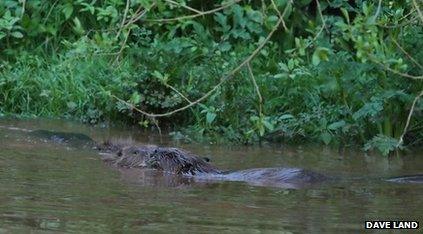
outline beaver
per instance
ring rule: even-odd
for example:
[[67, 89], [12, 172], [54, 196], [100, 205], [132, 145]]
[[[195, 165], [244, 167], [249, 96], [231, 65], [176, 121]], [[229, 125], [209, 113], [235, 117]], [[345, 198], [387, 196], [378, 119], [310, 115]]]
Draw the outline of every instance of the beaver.
[[225, 181], [241, 181], [256, 185], [295, 187], [310, 185], [327, 181], [329, 177], [319, 173], [299, 168], [259, 168], [236, 171], [232, 171], [222, 170], [214, 166], [205, 158], [200, 157], [182, 149], [170, 147], [162, 147], [151, 145], [142, 145], [136, 146], [126, 143], [115, 143], [108, 141], [96, 147], [101, 151], [107, 151], [106, 156], [102, 159], [113, 166], [128, 168], [149, 168], [163, 171], [167, 173], [189, 177], [193, 177], [197, 180], [204, 181], [216, 180]]
[[154, 145], [140, 145], [136, 146], [132, 140], [122, 140], [120, 139], [111, 141], [109, 140], [97, 145], [95, 148], [100, 151], [103, 160], [111, 164], [116, 166], [129, 168], [140, 167], [146, 167], [173, 173], [177, 174], [192, 175], [200, 173], [221, 173], [218, 169], [209, 163], [210, 159], [206, 157], [199, 157], [181, 149], [169, 147], [161, 147]]
[[[143, 145], [135, 146], [132, 144], [116, 144], [112, 141], [108, 141], [103, 144], [103, 150], [105, 145], [109, 148], [118, 149], [105, 160], [113, 165], [120, 167], [132, 168], [136, 167], [141, 168], [150, 168], [166, 172], [172, 174], [193, 177], [201, 181], [217, 180], [232, 181], [240, 181], [255, 185], [279, 187], [295, 188], [308, 186], [336, 180], [337, 178], [302, 168], [257, 168], [235, 171], [222, 170], [212, 165], [208, 159], [200, 157], [182, 149], [170, 147], [163, 147], [152, 145]], [[399, 183], [423, 183], [423, 174], [410, 175], [395, 177], [384, 179], [385, 181]]]

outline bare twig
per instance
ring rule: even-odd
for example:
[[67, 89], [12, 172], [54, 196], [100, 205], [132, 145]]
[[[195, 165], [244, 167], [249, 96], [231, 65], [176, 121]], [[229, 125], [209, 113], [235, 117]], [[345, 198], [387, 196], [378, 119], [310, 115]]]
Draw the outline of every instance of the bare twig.
[[117, 55], [113, 63], [113, 64], [117, 64], [117, 62], [118, 62], [123, 51], [126, 45], [126, 43], [129, 37], [131, 30], [132, 29], [129, 29], [123, 42], [122, 42], [120, 50], [117, 53]]
[[[413, 18], [408, 20], [409, 21], [404, 22], [400, 24], [391, 25], [387, 25], [377, 24], [379, 26], [385, 28], [401, 28], [405, 26], [410, 25], [413, 23], [417, 22], [418, 21], [418, 17], [417, 16]], [[400, 21], [399, 19], [398, 21]]]
[[402, 21], [404, 19], [408, 17], [414, 13], [415, 10], [416, 12], [416, 10], [414, 7], [411, 11], [399, 19], [398, 21]]
[[148, 113], [138, 108], [134, 105], [112, 94], [109, 94], [111, 97], [128, 106], [132, 109], [146, 116], [150, 117], [152, 116]]
[[151, 120], [154, 124], [158, 131], [160, 137], [162, 137], [162, 132], [157, 119], [153, 118], [151, 118]]
[[[305, 47], [306, 48], [307, 48], [313, 44], [317, 39], [326, 27], [326, 22], [323, 16], [321, 9], [320, 4], [318, 0], [316, 0], [317, 7], [322, 23], [321, 27], [317, 33], [313, 38]], [[296, 49], [298, 49], [297, 47]]]
[[423, 66], [417, 61], [408, 53], [405, 50], [393, 37], [392, 40], [401, 51], [413, 62], [419, 67], [422, 69], [423, 69]]
[[[288, 8], [285, 8], [283, 14], [281, 13], [277, 7], [277, 6], [274, 1], [275, 0], [271, 0], [272, 5], [275, 10], [277, 13], [279, 17], [280, 18], [284, 18], [284, 17], [286, 13]], [[282, 26], [284, 27], [285, 31], [288, 31], [288, 29], [284, 21], [282, 21]]]
[[[125, 15], [124, 17], [121, 27], [120, 27], [117, 35], [116, 38], [116, 40], [122, 30], [127, 27], [131, 24], [135, 22], [140, 18], [150, 9], [155, 6], [155, 3], [153, 3], [149, 9], [146, 9], [140, 13], [135, 16], [133, 16], [126, 24], [125, 21], [126, 16]], [[117, 55], [113, 63], [114, 64], [116, 64], [118, 62], [121, 55], [126, 45], [128, 39], [131, 32], [131, 28], [129, 28], [124, 40], [121, 45], [121, 47], [119, 51], [118, 50]], [[129, 7], [130, 0], [127, 0], [127, 7], [126, 9], [130, 8]], [[126, 15], [127, 14], [127, 10], [125, 10], [125, 14]], [[138, 8], [137, 13], [140, 9], [142, 8]]]
[[263, 106], [263, 101], [262, 96], [260, 92], [259, 88], [257, 84], [253, 73], [251, 68], [250, 63], [247, 63], [247, 67], [249, 72], [250, 77], [255, 88], [256, 93], [257, 93], [259, 104], [259, 114], [261, 115], [263, 111], [262, 104]]
[[316, 3], [319, 15], [321, 19], [322, 23], [321, 29], [319, 31], [314, 38], [313, 41], [317, 40], [318, 36], [322, 33], [325, 28], [326, 30], [326, 22], [323, 16], [321, 6], [319, 0], [316, 0]]
[[156, 22], [160, 23], [177, 21], [181, 20], [190, 19], [205, 15], [214, 13], [222, 10], [231, 6], [236, 3], [240, 2], [242, 0], [234, 0], [233, 2], [223, 5], [220, 7], [207, 11], [201, 11], [201, 13], [197, 13], [197, 14], [183, 16], [174, 18], [160, 19], [145, 19], [145, 21], [152, 22]]
[[123, 100], [112, 94], [109, 95], [114, 98], [128, 106], [132, 109], [148, 117], [154, 124], [157, 128], [160, 135], [161, 137], [161, 130], [158, 124], [158, 121], [153, 117], [148, 115], [148, 113], [136, 107], [136, 106], [129, 103]]
[[[404, 22], [400, 24], [397, 23], [393, 25], [383, 25], [379, 23], [377, 23], [378, 26], [386, 28], [398, 28], [403, 27], [412, 23], [417, 20], [418, 16], [415, 16], [405, 22]], [[412, 10], [405, 15], [399, 19], [398, 20], [397, 22], [400, 22], [412, 15], [416, 10], [414, 7]]]
[[423, 79], [423, 75], [417, 76], [412, 75], [405, 73], [403, 73], [394, 69], [393, 69], [379, 61], [373, 57], [374, 56], [369, 55], [369, 59], [373, 62], [381, 66], [386, 70], [392, 73], [408, 78], [417, 80], [422, 79]]
[[[128, 25], [134, 23], [130, 21], [133, 19], [139, 17], [140, 14], [144, 13], [144, 11], [140, 10], [144, 8], [142, 7], [144, 6], [140, 5], [135, 12], [131, 18], [124, 22], [126, 23], [123, 24]], [[155, 3], [152, 4], [152, 5], [153, 6]]]
[[423, 89], [415, 98], [413, 101], [411, 108], [408, 115], [407, 121], [402, 134], [399, 139], [397, 146], [398, 147], [403, 143], [403, 139], [406, 133], [409, 126], [412, 115], [414, 111], [415, 106], [420, 97], [423, 96]]
[[191, 104], [193, 102], [191, 101], [184, 95], [174, 87], [166, 83], [164, 85], [169, 88], [171, 89], [184, 99], [189, 103]]
[[280, 26], [284, 18], [280, 18], [275, 25], [272, 30], [268, 35], [250, 55], [242, 62], [238, 66], [222, 77], [219, 83], [217, 83], [214, 87], [201, 97], [194, 101], [180, 108], [164, 113], [157, 114], [155, 113], [148, 113], [137, 108], [133, 105], [119, 98], [112, 94], [111, 97], [116, 99], [121, 102], [129, 106], [140, 113], [146, 116], [151, 117], [164, 117], [172, 115], [176, 113], [187, 109], [199, 103], [209, 97], [213, 93], [224, 83], [228, 80], [234, 75], [243, 67], [252, 60], [267, 43]]
[[415, 8], [417, 12], [419, 17], [420, 17], [422, 24], [423, 22], [423, 15], [416, 1], [417, 0], [413, 0], [413, 3]]
[[151, 8], [155, 7], [155, 3], [153, 3], [150, 7], [149, 9], [146, 9], [142, 11], [139, 10], [142, 8], [137, 9], [137, 13], [129, 20], [125, 23], [125, 27], [129, 26], [129, 25], [134, 23], [144, 16]]
[[[423, 95], [423, 89], [414, 99], [407, 118], [406, 124], [404, 128], [403, 132], [400, 137], [398, 142], [397, 147], [398, 147], [403, 144], [403, 139], [406, 133], [410, 123], [412, 115], [414, 111], [415, 106], [417, 102]], [[421, 21], [423, 24], [423, 15], [416, 1], [417, 0], [413, 0], [413, 2], [415, 9], [416, 10]], [[410, 56], [395, 40], [393, 40], [396, 45], [416, 64], [421, 68], [421, 65]], [[405, 76], [413, 79], [423, 79], [423, 76], [419, 76], [415, 77], [414, 75], [413, 77]], [[401, 75], [403, 75], [404, 77], [404, 74], [400, 74]], [[405, 74], [405, 75], [409, 75], [407, 74]]]
[[373, 19], [375, 23], [380, 13], [381, 9], [382, 0], [379, 0], [377, 9], [375, 14], [373, 18]]
[[21, 18], [24, 16], [26, 4], [26, 0], [22, 0], [19, 2], [22, 2], [22, 5]]
[[58, 3], [59, 0], [56, 0], [53, 4], [49, 11], [44, 19], [43, 24], [47, 24], [46, 23], [49, 17], [52, 12], [52, 11], [57, 3]]
[[121, 24], [117, 33], [115, 37], [115, 41], [116, 40], [119, 38], [120, 34], [124, 27], [128, 11], [129, 11], [130, 0], [127, 0], [124, 12], [123, 18]]
[[164, 0], [167, 2], [181, 7], [194, 12], [198, 14], [202, 14], [205, 13], [201, 11], [185, 5], [183, 5], [177, 2], [170, 0]]

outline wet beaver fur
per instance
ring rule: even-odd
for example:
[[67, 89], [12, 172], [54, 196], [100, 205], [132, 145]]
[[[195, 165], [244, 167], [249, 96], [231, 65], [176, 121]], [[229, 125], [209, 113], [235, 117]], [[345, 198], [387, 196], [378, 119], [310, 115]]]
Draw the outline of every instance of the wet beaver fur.
[[146, 145], [134, 146], [133, 141], [124, 141], [120, 140], [118, 141], [107, 141], [97, 146], [97, 148], [101, 153], [102, 159], [112, 165], [129, 168], [140, 167], [146, 167], [173, 173], [177, 174], [194, 175], [201, 173], [220, 173], [222, 172], [209, 163], [207, 158], [201, 158], [181, 149], [169, 147], [160, 147], [153, 145]]

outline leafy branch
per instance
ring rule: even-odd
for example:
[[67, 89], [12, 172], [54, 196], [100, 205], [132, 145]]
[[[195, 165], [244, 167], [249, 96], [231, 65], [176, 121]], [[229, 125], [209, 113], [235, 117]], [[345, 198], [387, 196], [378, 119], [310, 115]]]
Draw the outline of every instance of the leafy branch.
[[[238, 72], [254, 58], [261, 50], [265, 46], [272, 36], [277, 30], [282, 23], [284, 23], [284, 16], [288, 7], [288, 4], [285, 8], [284, 12], [278, 20], [272, 29], [267, 36], [251, 54], [243, 61], [236, 67], [227, 74], [220, 78], [221, 81], [217, 84], [210, 90], [206, 94], [194, 101], [193, 101], [186, 105], [177, 109], [164, 113], [149, 113], [140, 109], [135, 107], [134, 105], [119, 98], [112, 94], [111, 97], [116, 99], [121, 102], [127, 105], [138, 112], [146, 116], [151, 117], [164, 117], [172, 115], [181, 111], [183, 111], [201, 102], [207, 98], [217, 90], [217, 89]], [[290, 3], [292, 4], [292, 0]]]
[[234, 1], [216, 8], [211, 10], [205, 11], [200, 11], [196, 9], [190, 8], [191, 11], [199, 12], [197, 14], [189, 15], [182, 16], [173, 18], [153, 19], [145, 19], [144, 21], [150, 22], [163, 23], [177, 21], [181, 20], [190, 19], [206, 15], [214, 13], [220, 11], [229, 7], [241, 1], [242, 0], [234, 0]]

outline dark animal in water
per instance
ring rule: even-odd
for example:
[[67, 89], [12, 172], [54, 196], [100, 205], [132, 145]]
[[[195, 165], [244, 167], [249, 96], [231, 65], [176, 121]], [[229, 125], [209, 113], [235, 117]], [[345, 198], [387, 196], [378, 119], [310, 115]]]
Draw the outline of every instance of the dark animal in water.
[[207, 173], [218, 172], [217, 168], [208, 163], [211, 160], [207, 158], [201, 158], [183, 150], [176, 148], [160, 147], [153, 145], [134, 146], [134, 142], [126, 140], [119, 140], [117, 141], [107, 141], [101, 144], [97, 145], [96, 149], [98, 149], [104, 161], [117, 166], [129, 168], [138, 167], [147, 167], [169, 172], [172, 172], [176, 174], [189, 174], [193, 175], [200, 172], [203, 173]]
[[84, 134], [78, 133], [58, 132], [46, 130], [36, 130], [28, 132], [30, 133], [28, 134], [37, 138], [44, 140], [51, 141], [55, 143], [66, 144], [77, 147], [91, 147], [95, 145], [95, 141], [91, 139], [91, 138]]
[[[204, 159], [186, 151], [177, 148], [167, 147], [161, 147], [150, 145], [133, 146], [133, 144], [126, 145], [124, 144], [117, 144], [109, 141], [98, 146], [99, 151], [105, 151], [110, 152], [103, 159], [112, 165], [129, 168], [152, 168], [169, 173], [186, 176], [194, 177], [198, 180], [214, 180], [237, 181], [243, 181], [255, 185], [283, 187], [301, 187], [320, 183], [333, 180], [333, 178], [319, 173], [299, 168], [259, 168], [236, 171], [225, 171], [217, 168]], [[403, 176], [389, 178], [385, 181], [401, 183], [423, 183], [423, 175], [414, 175], [412, 176]]]
[[[199, 180], [215, 180], [242, 181], [257, 185], [295, 187], [309, 185], [331, 180], [331, 177], [315, 172], [299, 168], [260, 168], [237, 171], [223, 171], [210, 164], [208, 158], [202, 158], [181, 149], [169, 147], [161, 147], [153, 145], [137, 145], [133, 142], [129, 141], [107, 141], [99, 145], [89, 137], [83, 134], [76, 133], [56, 132], [44, 130], [36, 130], [30, 131], [30, 135], [55, 142], [69, 144], [73, 146], [93, 146], [100, 151], [103, 161], [111, 165], [122, 168], [150, 168], [172, 174], [193, 177]], [[416, 183], [423, 184], [423, 174], [387, 178], [386, 181], [400, 183]]]

